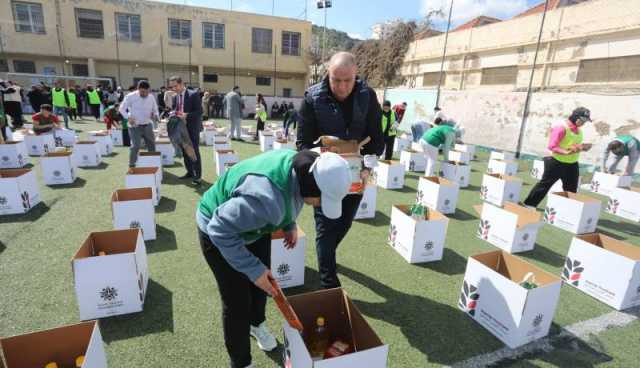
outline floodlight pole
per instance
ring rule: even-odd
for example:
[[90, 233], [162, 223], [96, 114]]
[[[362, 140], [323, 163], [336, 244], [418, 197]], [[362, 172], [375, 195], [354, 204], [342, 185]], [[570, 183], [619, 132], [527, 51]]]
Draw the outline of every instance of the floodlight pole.
[[451, 23], [452, 13], [454, 2], [454, 0], [451, 0], [450, 9], [448, 19], [447, 27], [445, 37], [443, 53], [441, 61], [441, 66], [440, 70], [436, 101], [435, 107], [439, 107], [441, 92], [441, 87], [443, 80], [444, 66], [446, 55], [448, 40], [450, 29]]

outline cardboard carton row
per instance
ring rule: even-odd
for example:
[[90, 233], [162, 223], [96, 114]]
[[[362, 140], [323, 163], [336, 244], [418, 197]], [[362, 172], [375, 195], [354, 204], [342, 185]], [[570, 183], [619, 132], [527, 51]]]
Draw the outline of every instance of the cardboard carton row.
[[24, 142], [27, 148], [28, 155], [33, 156], [42, 156], [47, 153], [54, 150], [56, 146], [55, 141], [54, 135], [52, 134], [34, 135], [36, 134], [28, 134], [24, 136]]
[[457, 162], [468, 165], [473, 157], [474, 156], [470, 153], [462, 151], [452, 150], [450, 150], [448, 156], [448, 160], [450, 161]]
[[227, 169], [240, 161], [238, 154], [233, 150], [217, 150], [214, 154], [214, 159], [216, 167], [216, 175], [219, 177], [225, 173]]
[[629, 188], [616, 188], [612, 191], [605, 210], [609, 213], [636, 223], [640, 223], [640, 188], [636, 187], [631, 187]]
[[78, 141], [74, 147], [73, 154], [75, 162], [78, 167], [98, 167], [102, 162], [101, 150], [100, 145], [97, 141], [85, 140], [87, 141]]
[[394, 146], [393, 150], [395, 153], [399, 153], [403, 151], [411, 148], [412, 140], [411, 138], [401, 136], [397, 136], [394, 142]]
[[161, 162], [162, 166], [172, 166], [175, 162], [176, 150], [172, 143], [171, 143], [169, 139], [160, 138], [155, 141], [156, 151], [161, 154]]
[[410, 172], [424, 172], [426, 168], [426, 160], [425, 156], [423, 152], [414, 150], [405, 150], [401, 152], [400, 157], [400, 163], [404, 164], [405, 171]]
[[272, 131], [263, 130], [265, 131], [259, 131], [259, 143], [261, 152], [266, 152], [271, 150], [274, 149], [273, 145], [275, 141], [275, 137]]
[[448, 161], [442, 161], [440, 167], [439, 176], [451, 181], [455, 182], [459, 184], [460, 188], [465, 188], [469, 186], [470, 182], [471, 171], [471, 167], [468, 165], [456, 162]]
[[365, 219], [370, 219], [375, 218], [376, 211], [377, 205], [377, 186], [374, 184], [367, 184], [363, 192], [363, 196], [357, 211], [354, 219], [358, 220]]
[[160, 183], [163, 179], [163, 175], [162, 152], [139, 152], [138, 158], [136, 163], [136, 167], [141, 168], [158, 168], [158, 174], [160, 178]]
[[468, 153], [472, 160], [474, 157], [476, 152], [476, 148], [474, 145], [464, 144], [455, 144], [454, 148], [455, 150], [456, 151]]
[[144, 240], [156, 240], [156, 225], [153, 192], [152, 187], [142, 187], [144, 188], [121, 189], [114, 192], [111, 198], [111, 206], [114, 229], [118, 230], [129, 229], [140, 229]]

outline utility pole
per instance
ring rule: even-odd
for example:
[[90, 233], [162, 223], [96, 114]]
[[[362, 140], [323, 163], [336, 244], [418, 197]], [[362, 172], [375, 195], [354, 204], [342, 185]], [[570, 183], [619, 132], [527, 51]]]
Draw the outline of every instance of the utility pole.
[[327, 40], [326, 36], [327, 28], [327, 9], [333, 6], [331, 0], [321, 0], [323, 1], [318, 1], [317, 4], [318, 9], [324, 9], [324, 19], [323, 40], [322, 55], [322, 59], [323, 63], [326, 58], [326, 48]]
[[230, 10], [233, 11], [233, 0], [230, 0]]
[[164, 55], [164, 47], [163, 36], [161, 33], [160, 38], [160, 44], [161, 60], [163, 79], [163, 85], [166, 85], [167, 81], [166, 74], [166, 69]]
[[120, 56], [119, 51], [119, 30], [117, 22], [117, 14], [114, 18], [115, 32], [116, 55], [117, 62], [118, 80], [118, 85], [122, 85], [121, 66]]
[[273, 75], [274, 83], [273, 92], [273, 96], [276, 97], [277, 93], [277, 86], [276, 88], [277, 80], [277, 45], [274, 45], [274, 66]]
[[308, 19], [308, 0], [305, 0], [305, 8], [304, 12], [305, 16], [305, 21], [309, 20]]
[[236, 55], [236, 42], [234, 39], [233, 44], [233, 68], [234, 86], [238, 85], [237, 84], [237, 74]]
[[448, 19], [447, 27], [445, 37], [443, 53], [441, 61], [441, 66], [440, 70], [438, 87], [437, 92], [436, 103], [436, 107], [438, 107], [440, 102], [441, 87], [443, 80], [444, 66], [446, 55], [448, 39], [451, 24], [452, 12], [453, 8], [454, 0], [451, 0], [450, 9]]
[[275, 14], [275, 0], [272, 0], [272, 16], [276, 15]]
[[190, 88], [192, 85], [192, 45], [191, 34], [189, 40], [189, 55], [188, 53], [189, 59], [188, 61], [189, 83]]

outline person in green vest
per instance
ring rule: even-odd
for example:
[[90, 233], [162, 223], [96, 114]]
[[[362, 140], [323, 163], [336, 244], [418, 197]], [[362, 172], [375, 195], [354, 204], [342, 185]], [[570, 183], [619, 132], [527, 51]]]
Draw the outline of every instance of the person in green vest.
[[385, 146], [385, 160], [390, 160], [392, 159], [395, 140], [397, 132], [397, 129], [399, 125], [397, 121], [396, 113], [391, 110], [391, 102], [386, 99], [383, 103], [382, 115], [381, 119], [382, 123], [381, 127], [383, 135]]
[[53, 113], [57, 115], [62, 115], [64, 120], [65, 128], [69, 129], [69, 116], [68, 114], [70, 106], [70, 99], [66, 89], [62, 86], [62, 82], [56, 80], [55, 87], [51, 90], [53, 110]]
[[256, 106], [256, 110], [255, 117], [257, 124], [256, 134], [254, 138], [257, 141], [259, 138], [259, 133], [260, 131], [264, 131], [266, 122], [268, 117], [267, 113], [264, 107], [260, 102]]
[[76, 94], [75, 89], [72, 88], [67, 91], [67, 93], [69, 100], [69, 115], [70, 119], [74, 121], [77, 120], [78, 114], [78, 99]]
[[[623, 175], [628, 176], [633, 176], [635, 171], [635, 167], [640, 157], [640, 140], [630, 135], [623, 135], [617, 137], [608, 144], [604, 154], [602, 166], [602, 171], [606, 173], [610, 173], [614, 174], [617, 170], [617, 166], [625, 156], [628, 156], [628, 160], [626, 168]], [[607, 168], [607, 164], [611, 153], [615, 156], [613, 164]]]
[[93, 116], [95, 117], [96, 121], [98, 121], [100, 117], [101, 97], [98, 91], [91, 85], [87, 85], [87, 89], [86, 94], [87, 92], [88, 103], [91, 110]]
[[578, 107], [573, 111], [568, 120], [552, 126], [549, 142], [548, 149], [552, 154], [544, 158], [544, 171], [542, 179], [534, 186], [524, 202], [525, 206], [532, 207], [537, 207], [540, 202], [544, 199], [550, 189], [558, 180], [562, 180], [563, 190], [567, 192], [577, 193], [579, 178], [579, 164], [580, 152], [591, 150], [591, 144], [583, 143], [583, 135], [582, 126], [588, 122], [592, 122], [590, 110], [584, 107]]
[[240, 162], [227, 170], [201, 198], [196, 213], [200, 245], [205, 259], [216, 279], [222, 305], [222, 317], [225, 345], [231, 361], [231, 367], [253, 367], [250, 348], [250, 336], [256, 338], [258, 347], [266, 352], [277, 348], [277, 341], [267, 329], [265, 322], [265, 310], [267, 295], [274, 296], [274, 291], [270, 280], [274, 280], [270, 270], [271, 233], [283, 229], [285, 246], [290, 249], [296, 247], [297, 235], [296, 219], [300, 213], [304, 203], [320, 208], [327, 217], [337, 220], [341, 215], [343, 198], [347, 196], [351, 185], [351, 176], [348, 162], [337, 154], [328, 152], [320, 154], [309, 150], [297, 151], [284, 149], [270, 151]]
[[435, 172], [439, 153], [440, 146], [442, 146], [444, 159], [447, 159], [449, 151], [455, 142], [456, 132], [455, 128], [449, 125], [442, 119], [436, 119], [434, 122], [434, 126], [425, 132], [422, 137], [421, 142], [426, 159], [426, 165], [425, 176], [433, 176]]

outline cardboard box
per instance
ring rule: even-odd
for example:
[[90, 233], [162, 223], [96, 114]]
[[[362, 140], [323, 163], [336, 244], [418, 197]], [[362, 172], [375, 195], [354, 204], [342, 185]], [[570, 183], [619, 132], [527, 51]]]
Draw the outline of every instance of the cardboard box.
[[39, 191], [38, 184], [35, 173], [29, 169], [2, 169], [0, 172], [0, 215], [19, 214], [27, 213], [30, 209], [40, 203], [41, 199]]
[[526, 208], [512, 203], [505, 203], [504, 208], [497, 207], [490, 204], [486, 203], [482, 205], [474, 206], [474, 208], [481, 218], [476, 236], [510, 253], [518, 253], [533, 250], [535, 246], [538, 232], [543, 224], [540, 213], [535, 210]]
[[606, 196], [610, 196], [615, 188], [622, 187], [631, 187], [633, 179], [631, 176], [622, 176], [613, 174], [609, 174], [598, 171], [595, 171], [590, 186], [591, 191], [595, 193], [599, 193]]
[[33, 156], [43, 156], [44, 154], [54, 150], [55, 146], [55, 140], [53, 134], [46, 134], [40, 135], [28, 134], [24, 136], [24, 141], [27, 148], [28, 155]]
[[533, 160], [532, 163], [532, 168], [530, 172], [531, 177], [537, 179], [537, 180], [541, 180], [544, 173], [544, 161], [540, 160]]
[[439, 176], [451, 181], [457, 182], [461, 188], [465, 188], [469, 186], [471, 173], [471, 167], [468, 165], [453, 162], [449, 161], [442, 161], [440, 167]]
[[601, 208], [601, 201], [581, 194], [566, 192], [557, 192], [548, 194], [547, 204], [544, 214], [544, 219], [547, 223], [575, 234], [583, 234], [595, 232], [596, 230]]
[[492, 151], [490, 155], [490, 160], [511, 161], [515, 160], [516, 158], [514, 153], [503, 151], [505, 152], [496, 151]]
[[[560, 295], [561, 279], [550, 274], [517, 257], [502, 251], [494, 251], [469, 257], [459, 300], [458, 307], [509, 347], [513, 349], [546, 336], [551, 325]], [[537, 287], [530, 290], [519, 285], [529, 272], [533, 274]]]
[[449, 151], [448, 160], [453, 162], [457, 162], [465, 164], [469, 164], [473, 156], [472, 154], [465, 152], [451, 150], [453, 151]]
[[273, 149], [273, 144], [275, 140], [275, 138], [272, 132], [259, 131], [259, 140], [260, 148], [261, 152], [265, 152]]
[[74, 130], [63, 128], [59, 129], [54, 129], [54, 137], [55, 143], [57, 147], [74, 147], [77, 140], [76, 131]]
[[123, 134], [123, 130], [121, 129], [117, 129], [113, 128], [110, 135], [114, 146], [124, 146]]
[[23, 167], [29, 164], [30, 160], [26, 146], [25, 141], [6, 141], [4, 144], [0, 144], [0, 169], [4, 169], [19, 168]]
[[175, 148], [168, 139], [158, 139], [156, 142], [156, 150], [161, 153], [162, 166], [169, 166], [174, 165], [175, 161], [175, 157], [176, 153]]
[[207, 146], [213, 146], [214, 144], [214, 140], [216, 135], [216, 131], [215, 128], [207, 128], [203, 131], [204, 137], [204, 144]]
[[421, 263], [441, 260], [442, 258], [445, 240], [449, 219], [439, 212], [429, 209], [426, 220], [420, 221], [414, 220], [409, 213], [409, 206], [403, 205], [394, 205], [392, 209], [388, 243], [409, 263]]
[[374, 184], [367, 184], [363, 192], [363, 197], [361, 201], [358, 209], [355, 216], [355, 220], [366, 219], [370, 219], [375, 218], [377, 203], [377, 186]]
[[[128, 229], [91, 233], [71, 260], [80, 320], [88, 320], [138, 312], [143, 310], [148, 281], [147, 253], [141, 231], [137, 229]], [[99, 252], [106, 252], [106, 256], [98, 256]]]
[[144, 241], [156, 239], [156, 228], [155, 213], [153, 199], [153, 192], [151, 188], [146, 187], [144, 188], [122, 189], [116, 191], [112, 194], [111, 201], [112, 216], [114, 229], [118, 230], [129, 229], [141, 229]]
[[108, 132], [104, 131], [95, 131], [88, 133], [89, 140], [93, 140], [97, 142], [99, 146], [99, 151], [101, 156], [110, 156], [113, 152], [113, 143], [111, 137]]
[[484, 174], [480, 190], [480, 196], [482, 200], [502, 207], [507, 202], [519, 202], [520, 198], [520, 194], [523, 186], [523, 181], [517, 177], [497, 174]]
[[143, 167], [139, 168], [129, 168], [129, 169], [125, 178], [125, 188], [145, 188], [147, 187], [152, 189], [154, 206], [157, 206], [161, 197], [161, 193], [160, 189], [161, 185], [161, 181], [159, 173], [160, 169], [157, 167]]
[[271, 271], [281, 289], [304, 285], [305, 266], [306, 235], [299, 226], [297, 229], [298, 237], [297, 245], [292, 249], [287, 249], [284, 244], [284, 232], [280, 231], [273, 233], [271, 237]]
[[81, 323], [0, 339], [0, 367], [11, 368], [42, 368], [50, 362], [56, 362], [59, 367], [75, 367], [75, 361], [77, 357], [83, 355], [85, 359], [82, 368], [107, 368], [107, 361], [100, 329], [97, 321], [90, 321]]
[[99, 144], [95, 141], [78, 141], [74, 147], [73, 155], [75, 162], [78, 167], [98, 167], [102, 162], [102, 158], [100, 154], [100, 149]]
[[444, 214], [454, 214], [456, 210], [459, 193], [459, 183], [438, 177], [428, 177], [422, 176], [419, 180], [417, 195], [417, 202]]
[[219, 151], [215, 151], [216, 175], [219, 177], [223, 175], [226, 171], [230, 165], [240, 162], [239, 156], [232, 150], [221, 150]]
[[378, 186], [387, 189], [402, 189], [404, 185], [405, 169], [404, 165], [398, 161], [378, 160], [378, 166], [374, 168], [372, 175], [374, 180]]
[[61, 152], [52, 152], [48, 153], [41, 159], [41, 163], [44, 180], [46, 185], [53, 185], [70, 184], [76, 181], [77, 175], [77, 166], [75, 160], [73, 159], [71, 151], [63, 151]]
[[615, 188], [612, 193], [606, 207], [606, 212], [626, 219], [631, 221], [640, 223], [640, 188], [634, 187], [629, 188]]
[[159, 169], [158, 171], [161, 182], [163, 178], [162, 153], [157, 151], [156, 151], [154, 152], [139, 152], [136, 167], [155, 167]]
[[383, 343], [366, 321], [356, 306], [342, 289], [338, 288], [291, 296], [287, 298], [293, 309], [300, 319], [306, 332], [314, 327], [318, 316], [323, 316], [327, 322], [327, 326], [332, 337], [340, 339], [351, 344], [354, 348], [354, 352], [339, 357], [317, 361], [313, 361], [308, 350], [301, 332], [293, 328], [285, 322], [283, 326], [284, 341], [283, 362], [284, 367], [307, 368], [353, 368], [357, 367], [378, 368], [387, 368], [388, 346]]
[[472, 160], [476, 152], [476, 147], [475, 145], [465, 144], [455, 144], [454, 148], [456, 151], [465, 152], [471, 155]]
[[598, 233], [574, 236], [567, 256], [561, 278], [568, 284], [575, 287], [589, 295], [618, 310], [622, 310], [640, 305], [640, 248], [626, 242], [620, 241]]
[[401, 136], [396, 136], [396, 138], [394, 144], [394, 152], [399, 152], [410, 149], [411, 148], [412, 140], [407, 138], [399, 137]]
[[488, 165], [487, 172], [489, 174], [497, 174], [509, 176], [516, 176], [518, 172], [518, 163], [515, 161], [490, 160]]
[[424, 153], [419, 151], [411, 150], [406, 150], [401, 152], [400, 157], [400, 161], [404, 166], [406, 171], [413, 172], [424, 172], [426, 168], [426, 159]]
[[273, 144], [273, 149], [287, 149], [296, 150], [296, 146], [294, 142], [286, 140], [276, 140]]

